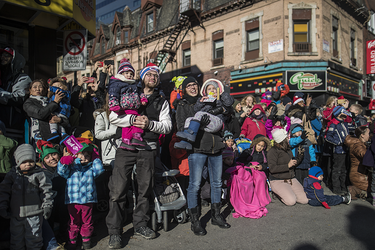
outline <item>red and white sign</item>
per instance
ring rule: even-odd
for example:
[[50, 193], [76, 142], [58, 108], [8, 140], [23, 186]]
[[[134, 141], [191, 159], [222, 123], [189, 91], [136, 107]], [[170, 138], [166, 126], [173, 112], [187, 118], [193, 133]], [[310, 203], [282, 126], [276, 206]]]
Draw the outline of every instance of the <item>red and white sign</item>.
[[64, 71], [72, 71], [85, 70], [87, 61], [87, 48], [86, 44], [87, 38], [87, 30], [73, 30], [75, 31], [69, 30], [71, 31], [65, 31], [64, 34], [63, 47], [64, 49], [63, 68]]
[[375, 40], [370, 40], [372, 41], [367, 41], [366, 45], [367, 55], [367, 74], [375, 74]]

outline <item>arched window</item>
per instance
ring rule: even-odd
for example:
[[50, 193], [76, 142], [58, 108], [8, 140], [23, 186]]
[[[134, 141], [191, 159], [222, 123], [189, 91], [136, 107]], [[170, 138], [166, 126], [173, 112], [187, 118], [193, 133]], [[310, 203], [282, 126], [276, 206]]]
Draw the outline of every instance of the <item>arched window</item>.
[[118, 25], [116, 32], [116, 41], [115, 45], [117, 45], [121, 44], [121, 30], [119, 26]]
[[104, 36], [101, 40], [101, 54], [104, 54], [105, 52], [105, 41]]

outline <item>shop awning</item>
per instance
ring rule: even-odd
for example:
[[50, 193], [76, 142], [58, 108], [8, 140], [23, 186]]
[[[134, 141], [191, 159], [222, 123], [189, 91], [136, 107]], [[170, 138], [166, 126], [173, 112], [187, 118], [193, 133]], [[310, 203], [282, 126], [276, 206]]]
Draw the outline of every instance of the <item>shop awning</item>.
[[96, 8], [96, 0], [17, 0], [5, 0], [0, 3], [0, 16], [3, 18], [29, 24], [58, 30], [79, 29], [87, 29], [90, 36], [94, 37], [96, 33], [96, 29], [95, 25], [96, 21], [96, 14], [95, 16]]

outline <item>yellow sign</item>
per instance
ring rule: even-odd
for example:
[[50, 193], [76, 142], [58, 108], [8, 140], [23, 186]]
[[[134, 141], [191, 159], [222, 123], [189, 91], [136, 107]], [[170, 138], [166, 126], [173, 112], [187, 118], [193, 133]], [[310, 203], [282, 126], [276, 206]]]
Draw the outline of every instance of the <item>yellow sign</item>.
[[[72, 18], [83, 27], [87, 29], [91, 34], [96, 35], [96, 0], [4, 0], [10, 3], [27, 7], [49, 13], [59, 16], [63, 17]], [[57, 19], [56, 24], [45, 25], [48, 27], [52, 25], [54, 27], [59, 24]], [[44, 22], [43, 20], [39, 20], [38, 19], [37, 25]], [[51, 17], [48, 19], [44, 20], [45, 22], [51, 22]], [[40, 16], [41, 19], [46, 16], [41, 13]]]

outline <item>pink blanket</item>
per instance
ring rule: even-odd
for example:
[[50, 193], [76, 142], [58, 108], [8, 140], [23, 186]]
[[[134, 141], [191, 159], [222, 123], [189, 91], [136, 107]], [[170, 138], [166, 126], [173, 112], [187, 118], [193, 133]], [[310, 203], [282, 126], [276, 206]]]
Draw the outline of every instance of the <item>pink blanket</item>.
[[251, 169], [251, 173], [244, 168], [249, 168], [241, 165], [238, 165], [229, 169], [225, 172], [231, 173], [232, 177], [230, 184], [230, 201], [235, 210], [235, 214], [234, 212], [232, 217], [237, 218], [241, 216], [244, 217], [256, 219], [260, 218], [268, 213], [268, 210], [264, 207], [269, 204], [271, 200], [268, 191], [268, 187], [266, 182], [267, 178], [264, 172], [253, 169]]

